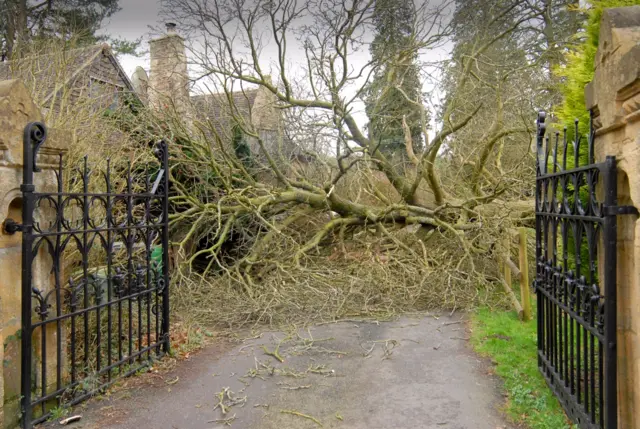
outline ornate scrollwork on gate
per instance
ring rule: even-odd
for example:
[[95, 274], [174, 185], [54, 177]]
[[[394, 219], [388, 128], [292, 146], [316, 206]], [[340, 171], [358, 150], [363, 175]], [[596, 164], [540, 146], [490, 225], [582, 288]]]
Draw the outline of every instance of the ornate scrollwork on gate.
[[38, 151], [46, 139], [46, 126], [32, 122], [25, 130], [25, 164], [30, 163], [32, 170], [27, 169], [23, 189], [24, 205], [23, 250], [26, 266], [23, 282], [23, 418], [27, 425], [45, 420], [49, 414], [51, 400], [57, 400], [60, 406], [69, 401], [77, 402], [98, 391], [118, 377], [146, 365], [156, 355], [168, 351], [168, 268], [166, 263], [168, 248], [168, 164], [167, 144], [162, 141], [155, 146], [156, 158], [143, 166], [84, 158], [79, 167], [65, 164], [61, 155], [55, 174], [55, 190], [45, 192], [33, 187], [33, 172], [39, 171], [36, 161]]
[[581, 146], [582, 138], [577, 120], [571, 132], [565, 128], [562, 133], [557, 132], [551, 137], [546, 134], [545, 114], [541, 113], [538, 120], [536, 178], [536, 287], [538, 310], [538, 353], [541, 372], [571, 418], [583, 428], [615, 429], [615, 380], [615, 355], [611, 346], [615, 343], [615, 215], [609, 215], [605, 207], [615, 207], [616, 177], [615, 158], [607, 157], [606, 161], [598, 163], [594, 160], [595, 136], [593, 130], [589, 133], [586, 147]]
[[47, 130], [45, 125], [40, 122], [32, 122], [27, 125], [24, 132], [24, 139], [31, 147], [31, 159], [25, 159], [25, 166], [29, 162], [32, 166], [33, 172], [40, 172], [41, 170], [37, 164], [37, 156], [40, 149], [45, 142], [47, 137]]

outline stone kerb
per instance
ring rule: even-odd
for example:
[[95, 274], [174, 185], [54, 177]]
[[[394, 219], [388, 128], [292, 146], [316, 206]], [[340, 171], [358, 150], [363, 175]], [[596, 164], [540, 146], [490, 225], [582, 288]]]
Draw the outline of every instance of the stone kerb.
[[[587, 107], [593, 111], [596, 131], [595, 161], [603, 161], [606, 155], [616, 155], [618, 168], [618, 204], [640, 207], [640, 6], [604, 10], [600, 28], [599, 45], [595, 61], [595, 77], [585, 90]], [[617, 276], [618, 382], [619, 428], [640, 428], [640, 346], [640, 224], [635, 216], [618, 216], [618, 253]]]
[[[0, 336], [3, 345], [0, 349], [2, 364], [0, 372], [0, 427], [11, 428], [17, 425], [19, 417], [19, 409], [21, 362], [20, 357], [21, 319], [21, 233], [8, 234], [0, 227]], [[9, 218], [18, 222], [22, 221], [22, 194], [20, 190], [23, 176], [23, 134], [25, 126], [30, 122], [42, 120], [42, 114], [32, 100], [27, 89], [21, 81], [15, 80], [0, 81], [0, 224]], [[39, 151], [38, 164], [43, 170], [33, 176], [36, 191], [56, 192], [57, 184], [53, 167], [58, 165], [59, 154], [66, 151], [64, 143], [68, 140], [60, 132], [50, 132], [46, 143]], [[51, 259], [44, 247], [34, 261], [33, 272], [34, 286], [45, 291], [52, 289], [55, 283], [51, 270]], [[57, 362], [56, 353], [57, 341], [55, 329], [47, 333], [47, 373], [53, 376], [49, 384], [55, 380]], [[35, 214], [41, 218], [55, 215], [55, 213], [40, 212]], [[34, 360], [41, 360], [37, 350], [34, 353]], [[66, 355], [63, 350], [62, 359], [66, 361]]]

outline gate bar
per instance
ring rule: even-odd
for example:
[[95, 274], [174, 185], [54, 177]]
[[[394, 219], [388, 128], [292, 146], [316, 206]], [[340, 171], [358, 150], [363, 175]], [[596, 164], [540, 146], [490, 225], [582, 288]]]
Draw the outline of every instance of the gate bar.
[[22, 221], [22, 251], [21, 270], [22, 274], [21, 307], [21, 386], [22, 424], [25, 429], [32, 429], [31, 387], [32, 369], [31, 365], [32, 357], [31, 339], [32, 335], [31, 312], [31, 299], [32, 277], [31, 267], [32, 255], [32, 237], [34, 204], [33, 195], [35, 188], [33, 182], [33, 171], [39, 171], [36, 165], [37, 150], [45, 142], [47, 134], [44, 124], [37, 122], [32, 122], [25, 127], [23, 138], [23, 182], [20, 188], [23, 194]]
[[[617, 302], [617, 274], [616, 270], [617, 254], [617, 218], [616, 214], [609, 213], [605, 215], [603, 232], [604, 250], [604, 284], [605, 306], [605, 373], [604, 390], [605, 402], [604, 419], [606, 428], [616, 429], [618, 425], [617, 420]], [[606, 167], [604, 173], [604, 186], [605, 190], [604, 207], [617, 207], [617, 171], [616, 160], [614, 156], [607, 156], [605, 161]]]
[[162, 179], [164, 197], [162, 205], [162, 214], [163, 218], [162, 235], [163, 248], [162, 261], [162, 271], [164, 282], [164, 288], [162, 292], [162, 327], [163, 343], [162, 350], [169, 355], [170, 351], [170, 317], [169, 288], [170, 279], [169, 276], [169, 200], [168, 196], [169, 188], [169, 176], [168, 149], [166, 141], [162, 140], [157, 143], [158, 156], [161, 160], [163, 172]]

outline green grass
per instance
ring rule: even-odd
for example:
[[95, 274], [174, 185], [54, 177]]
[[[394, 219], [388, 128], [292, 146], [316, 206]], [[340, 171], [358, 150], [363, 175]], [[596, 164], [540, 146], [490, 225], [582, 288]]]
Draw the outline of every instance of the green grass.
[[471, 341], [476, 351], [482, 355], [490, 357], [496, 365], [495, 371], [504, 381], [507, 397], [507, 401], [504, 410], [510, 419], [514, 422], [532, 429], [566, 429], [575, 428], [570, 423], [556, 398], [546, 384], [537, 366], [536, 324], [535, 319], [525, 323], [519, 321], [514, 311], [494, 311], [484, 308], [478, 310], [472, 317], [472, 330]]
[[49, 418], [49, 421], [59, 420], [68, 415], [70, 410], [66, 407], [56, 407], [50, 410], [51, 414]]

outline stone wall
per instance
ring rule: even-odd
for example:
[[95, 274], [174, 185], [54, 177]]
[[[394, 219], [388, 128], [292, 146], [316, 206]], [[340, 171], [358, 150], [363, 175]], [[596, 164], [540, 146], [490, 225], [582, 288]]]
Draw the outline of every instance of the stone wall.
[[[21, 297], [21, 233], [7, 234], [0, 227], [0, 338], [2, 342], [0, 349], [0, 358], [2, 362], [0, 369], [0, 428], [11, 428], [16, 427], [19, 417], [20, 379]], [[0, 224], [10, 218], [20, 223], [22, 216], [22, 204], [20, 187], [22, 183], [23, 151], [23, 130], [29, 122], [42, 120], [41, 113], [32, 100], [25, 86], [18, 80], [0, 81]], [[57, 166], [59, 153], [64, 152], [64, 136], [50, 131], [50, 136], [39, 152], [38, 164], [43, 170], [34, 175], [34, 183], [37, 190], [55, 192], [56, 184], [53, 167]], [[39, 254], [34, 262], [34, 285], [46, 291], [54, 287], [50, 267], [50, 257], [44, 251]], [[48, 374], [55, 375], [56, 355], [56, 332], [47, 333], [47, 362], [54, 366], [54, 371], [48, 370]], [[33, 359], [40, 359], [36, 350]], [[64, 352], [61, 359], [66, 359]]]
[[[616, 155], [618, 168], [618, 204], [640, 207], [640, 6], [605, 10], [601, 23], [594, 81], [586, 89], [587, 108], [593, 109], [596, 132], [595, 161], [603, 161], [606, 155]], [[635, 215], [618, 216], [618, 262], [617, 266], [618, 344], [618, 378], [619, 428], [640, 428], [640, 224]]]

